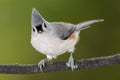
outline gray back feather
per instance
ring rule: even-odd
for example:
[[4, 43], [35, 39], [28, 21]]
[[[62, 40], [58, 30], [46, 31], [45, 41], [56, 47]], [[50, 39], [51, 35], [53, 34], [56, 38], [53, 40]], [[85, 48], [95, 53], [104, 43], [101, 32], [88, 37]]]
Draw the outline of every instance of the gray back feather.
[[59, 22], [52, 22], [51, 25], [53, 31], [56, 35], [58, 37], [62, 39], [62, 40], [66, 40], [75, 30], [75, 25], [69, 23]]
[[99, 22], [105, 21], [103, 19], [99, 19], [97, 20], [91, 20], [80, 23], [76, 25], [70, 23], [58, 22], [52, 22], [51, 25], [53, 32], [56, 32], [53, 34], [57, 34], [55, 35], [62, 39], [65, 40], [70, 36], [73, 32], [83, 30], [89, 27], [89, 25]]

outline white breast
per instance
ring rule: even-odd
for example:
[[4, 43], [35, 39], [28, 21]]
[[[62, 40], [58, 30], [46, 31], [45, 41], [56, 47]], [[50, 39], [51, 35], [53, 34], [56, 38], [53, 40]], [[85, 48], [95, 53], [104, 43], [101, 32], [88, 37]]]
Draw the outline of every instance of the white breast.
[[74, 47], [77, 41], [78, 40], [72, 41], [74, 40], [61, 40], [58, 38], [56, 38], [48, 34], [44, 34], [46, 33], [39, 35], [35, 36], [37, 37], [32, 37], [31, 40], [31, 42], [33, 46], [35, 49], [43, 54], [52, 56], [56, 56], [55, 57], [66, 52], [70, 50], [74, 50]]

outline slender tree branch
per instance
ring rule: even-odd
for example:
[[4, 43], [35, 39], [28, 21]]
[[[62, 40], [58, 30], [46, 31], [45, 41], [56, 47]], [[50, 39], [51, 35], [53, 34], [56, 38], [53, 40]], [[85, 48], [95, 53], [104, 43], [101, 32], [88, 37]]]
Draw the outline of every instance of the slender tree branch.
[[[76, 61], [75, 60], [75, 65], [79, 65], [78, 66], [75, 70], [85, 69], [97, 67], [110, 65], [115, 64], [120, 64], [120, 54], [117, 54], [115, 55], [103, 57], [99, 57], [87, 59], [83, 59]], [[38, 67], [37, 64], [0, 64], [0, 73], [5, 74], [26, 74], [39, 73], [41, 72]], [[67, 70], [72, 70], [66, 66], [66, 62], [52, 62], [50, 63], [46, 63], [45, 66], [47, 66], [43, 68], [43, 72], [51, 72]]]

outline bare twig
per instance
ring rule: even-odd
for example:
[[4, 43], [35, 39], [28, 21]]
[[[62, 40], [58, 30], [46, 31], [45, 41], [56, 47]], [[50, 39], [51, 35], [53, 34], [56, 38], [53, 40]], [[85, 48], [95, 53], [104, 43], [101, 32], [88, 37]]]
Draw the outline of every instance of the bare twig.
[[[115, 64], [120, 64], [120, 54], [117, 54], [115, 55], [103, 57], [100, 57], [88, 59], [84, 59], [76, 61], [75, 62], [76, 66], [77, 64], [78, 66], [79, 67], [74, 70], [86, 69], [90, 68], [103, 66]], [[37, 64], [1, 64], [0, 67], [0, 73], [5, 74], [26, 74], [39, 73], [41, 72], [38, 67]], [[51, 63], [46, 63], [46, 67], [43, 68], [43, 72], [53, 72], [58, 71], [69, 70], [71, 69], [66, 66], [66, 62], [53, 62]]]

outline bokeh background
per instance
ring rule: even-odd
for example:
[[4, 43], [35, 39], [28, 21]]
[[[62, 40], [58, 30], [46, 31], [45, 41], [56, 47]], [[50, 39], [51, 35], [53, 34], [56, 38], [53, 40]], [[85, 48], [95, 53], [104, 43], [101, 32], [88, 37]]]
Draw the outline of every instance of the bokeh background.
[[[41, 59], [45, 58], [45, 56], [41, 54], [34, 49], [33, 48], [30, 43], [31, 33], [31, 12], [32, 8], [36, 8], [42, 15], [45, 19], [52, 22], [53, 21], [61, 21], [68, 22], [76, 24], [83, 21], [94, 19], [99, 19], [103, 18], [105, 21], [101, 23], [98, 23], [94, 24], [89, 28], [83, 31], [81, 31], [80, 38], [81, 38], [79, 42], [76, 46], [74, 57], [76, 60], [81, 59], [103, 56], [106, 56], [116, 54], [120, 52], [120, 0], [0, 0], [0, 64], [37, 64]], [[0, 74], [0, 80], [120, 80], [120, 65], [111, 65], [113, 66], [108, 66], [96, 68], [88, 69], [89, 70], [69, 71], [64, 71], [48, 73], [32, 74], [4, 74]], [[59, 56], [57, 60], [54, 61], [67, 61], [69, 56], [67, 52], [66, 54]]]

